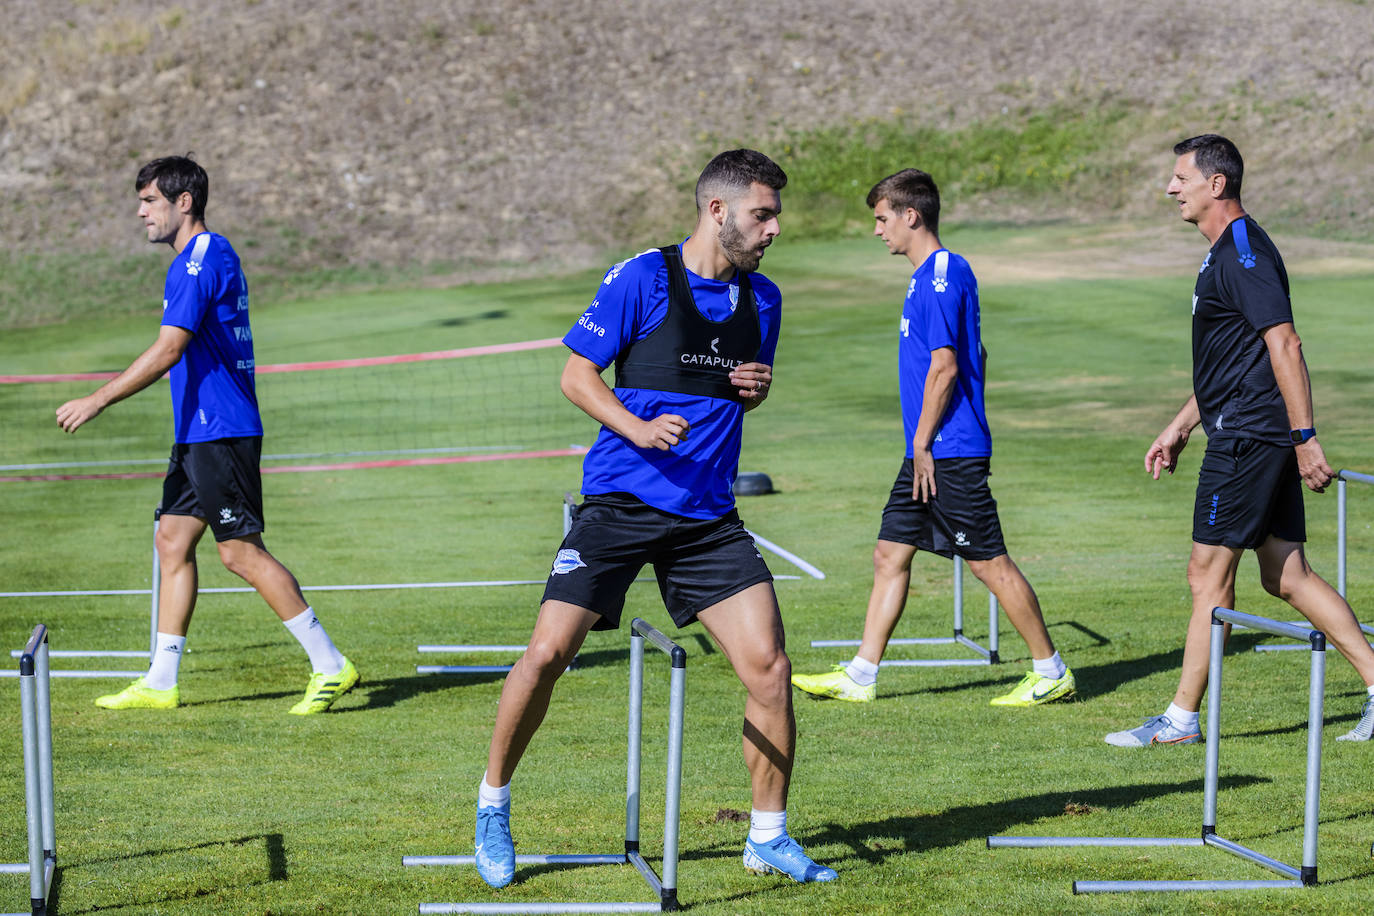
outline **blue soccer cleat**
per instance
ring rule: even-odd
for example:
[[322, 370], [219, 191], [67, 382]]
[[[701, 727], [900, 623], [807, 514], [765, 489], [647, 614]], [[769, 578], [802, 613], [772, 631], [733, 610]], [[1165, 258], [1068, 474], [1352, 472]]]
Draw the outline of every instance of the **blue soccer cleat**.
[[743, 863], [746, 870], [756, 874], [783, 873], [798, 882], [827, 882], [836, 880], [838, 876], [836, 870], [818, 865], [808, 857], [800, 845], [786, 833], [771, 842], [757, 844], [747, 840], [743, 854]]
[[514, 877], [515, 856], [509, 822], [510, 809], [508, 804], [500, 808], [493, 806], [479, 807], [477, 811], [475, 838], [475, 861], [479, 874], [488, 885], [498, 889], [510, 884]]

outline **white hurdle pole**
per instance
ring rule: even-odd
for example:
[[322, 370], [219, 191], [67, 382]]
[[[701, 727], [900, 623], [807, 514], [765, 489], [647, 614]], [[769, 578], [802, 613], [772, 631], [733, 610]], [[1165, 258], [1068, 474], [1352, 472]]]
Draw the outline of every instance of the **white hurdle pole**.
[[[0, 864], [0, 874], [29, 874], [31, 916], [45, 916], [56, 863], [51, 728], [50, 667], [47, 628], [41, 624], [35, 627], [29, 640], [19, 657], [19, 666], [28, 858], [26, 863]], [[29, 916], [15, 912], [6, 916]]]
[[[956, 555], [953, 559], [953, 635], [946, 637], [923, 637], [893, 638], [888, 641], [888, 646], [925, 645], [960, 645], [975, 652], [977, 657], [933, 659], [882, 659], [879, 667], [977, 666], [999, 664], [999, 609], [996, 596], [989, 591], [989, 635], [986, 647], [964, 635], [964, 616], [963, 559]], [[832, 639], [828, 640], [812, 640], [809, 645], [814, 648], [849, 647], [861, 645], [860, 639]]]
[[[678, 910], [677, 884], [685, 683], [686, 650], [639, 617], [630, 622], [631, 633], [626, 781], [626, 822], [623, 854], [516, 854], [515, 865], [582, 865], [633, 864], [657, 897], [655, 901], [601, 902], [511, 902], [419, 903], [420, 914], [475, 913], [585, 913], [668, 912]], [[643, 856], [640, 847], [640, 807], [641, 743], [644, 651], [646, 639], [670, 659], [670, 687], [662, 874], [661, 878]], [[403, 866], [475, 865], [475, 855], [420, 855], [403, 857]]]
[[[1073, 893], [1222, 890], [1296, 888], [1317, 884], [1317, 849], [1325, 670], [1326, 636], [1320, 631], [1219, 607], [1212, 611], [1210, 646], [1207, 725], [1204, 780], [1204, 806], [1201, 836], [1189, 838], [1079, 837], [1024, 837], [988, 836], [987, 847], [1150, 846], [1214, 846], [1282, 875], [1281, 879], [1249, 880], [1074, 881]], [[1296, 867], [1274, 859], [1216, 833], [1223, 660], [1226, 622], [1308, 643], [1311, 653], [1307, 718], [1308, 730], [1302, 863]]]

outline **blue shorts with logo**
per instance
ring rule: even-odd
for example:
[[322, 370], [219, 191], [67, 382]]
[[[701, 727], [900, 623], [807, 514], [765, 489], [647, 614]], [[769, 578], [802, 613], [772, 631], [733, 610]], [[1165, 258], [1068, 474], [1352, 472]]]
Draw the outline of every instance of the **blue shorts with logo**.
[[1228, 437], [1210, 439], [1200, 468], [1195, 502], [1193, 540], [1200, 544], [1238, 548], [1258, 548], [1271, 536], [1299, 544], [1305, 541], [1305, 518], [1301, 480], [1294, 448], [1248, 438]]
[[541, 601], [558, 600], [601, 615], [593, 630], [618, 629], [628, 588], [646, 564], [653, 565], [665, 607], [679, 629], [694, 621], [696, 614], [756, 584], [773, 581], [769, 569], [734, 509], [718, 519], [704, 520], [685, 518], [658, 510], [627, 494], [589, 495], [574, 512], [571, 527], [558, 552]]

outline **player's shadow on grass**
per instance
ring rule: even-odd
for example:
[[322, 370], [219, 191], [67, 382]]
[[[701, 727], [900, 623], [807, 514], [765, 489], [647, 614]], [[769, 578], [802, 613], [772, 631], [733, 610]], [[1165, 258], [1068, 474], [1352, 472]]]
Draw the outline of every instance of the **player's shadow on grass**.
[[[1043, 793], [986, 804], [961, 806], [926, 815], [896, 817], [845, 825], [833, 824], [795, 836], [804, 847], [814, 850], [829, 846], [849, 847], [849, 855], [821, 854], [820, 860], [839, 871], [841, 882], [847, 878], [846, 863], [857, 859], [867, 864], [880, 864], [888, 858], [985, 839], [1021, 825], [1052, 818], [1061, 818], [1077, 810], [1092, 813], [1128, 808], [1143, 801], [1175, 795], [1200, 795], [1204, 787], [1201, 778], [1183, 782], [1142, 784]], [[737, 844], [684, 852], [682, 859], [737, 858], [740, 852]], [[1219, 788], [1229, 790], [1273, 781], [1266, 777], [1235, 775], [1220, 777]], [[704, 899], [691, 895], [693, 904], [703, 904], [750, 898], [766, 889], [736, 895]]]
[[[143, 912], [145, 908], [170, 905], [232, 890], [280, 882], [288, 880], [287, 859], [282, 833], [271, 833], [247, 836], [226, 840], [213, 840], [187, 846], [150, 850], [83, 861], [78, 864], [59, 865], [54, 874], [47, 913], [51, 916], [76, 916], [110, 910]], [[182, 892], [166, 894], [117, 904], [97, 903], [77, 909], [68, 909], [60, 905], [60, 892], [65, 870], [79, 872], [83, 869], [99, 866], [116, 866], [138, 860], [233, 847], [242, 847], [262, 842], [266, 874], [253, 880], [242, 881], [232, 886], [191, 887]]]
[[[1181, 645], [1176, 649], [1136, 658], [1109, 662], [1095, 665], [1073, 665], [1077, 685], [1076, 699], [1087, 700], [1109, 694], [1129, 683], [1163, 673], [1177, 674], [1181, 667], [1183, 652]], [[913, 689], [891, 693], [884, 690], [881, 696], [894, 697], [961, 692], [982, 688], [1006, 689], [1016, 684], [1025, 673], [1023, 666], [1006, 663], [986, 669], [993, 675], [981, 680], [927, 687], [917, 686]], [[1258, 634], [1233, 634], [1227, 644], [1226, 655], [1252, 652], [1262, 636]]]

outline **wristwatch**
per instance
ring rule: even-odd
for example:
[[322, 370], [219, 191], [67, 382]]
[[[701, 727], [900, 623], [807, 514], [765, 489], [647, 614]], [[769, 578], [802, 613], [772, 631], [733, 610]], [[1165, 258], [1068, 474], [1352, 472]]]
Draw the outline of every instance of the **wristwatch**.
[[1295, 445], [1303, 443], [1316, 436], [1316, 430], [1313, 428], [1303, 428], [1301, 429], [1292, 429], [1289, 434], [1291, 443]]

